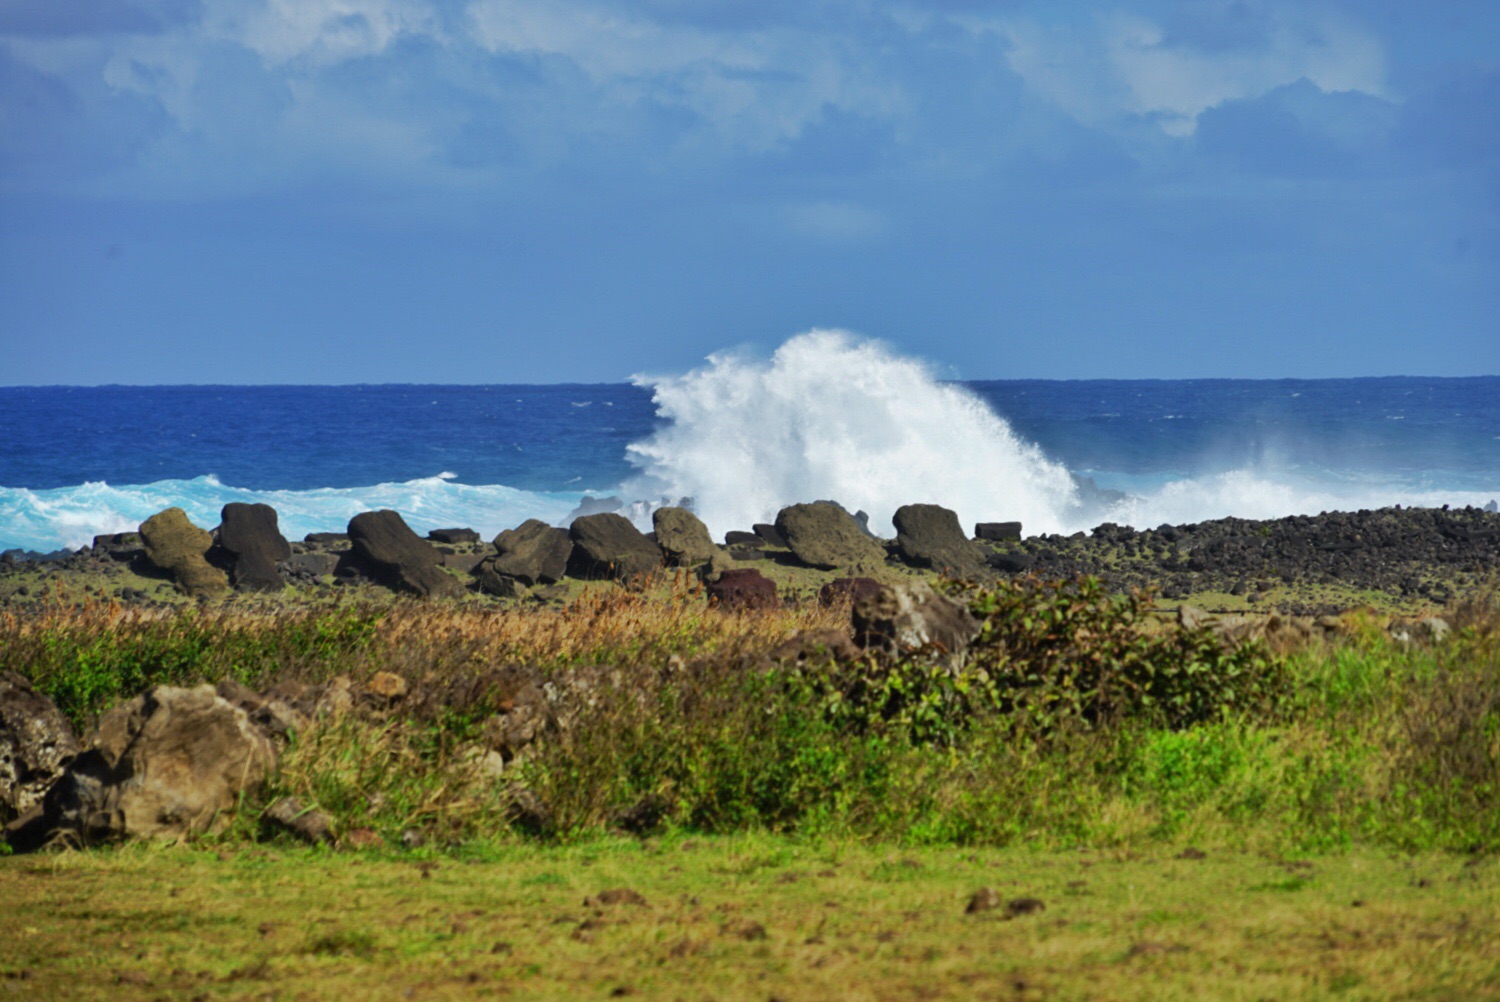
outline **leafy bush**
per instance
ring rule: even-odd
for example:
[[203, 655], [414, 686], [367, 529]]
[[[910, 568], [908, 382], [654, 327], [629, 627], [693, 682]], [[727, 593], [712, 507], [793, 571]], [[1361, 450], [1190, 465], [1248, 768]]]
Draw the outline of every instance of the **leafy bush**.
[[1229, 646], [1208, 630], [1165, 626], [1151, 619], [1152, 597], [1144, 592], [1110, 593], [1096, 578], [1082, 577], [1072, 581], [1043, 581], [1026, 577], [982, 587], [965, 585], [959, 592], [983, 626], [970, 652], [970, 670], [988, 675], [996, 708], [1047, 728], [1069, 718], [1095, 723], [1140, 715], [1170, 728], [1183, 728], [1234, 712], [1266, 709], [1289, 691], [1289, 677], [1282, 662], [1257, 642]]

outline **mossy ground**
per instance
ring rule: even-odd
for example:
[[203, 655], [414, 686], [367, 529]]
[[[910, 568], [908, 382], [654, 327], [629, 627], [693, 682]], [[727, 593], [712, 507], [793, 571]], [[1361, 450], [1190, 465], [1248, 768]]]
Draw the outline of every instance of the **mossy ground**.
[[[671, 999], [1279, 999], [1500, 999], [1500, 862], [1493, 857], [1356, 851], [1297, 860], [1211, 847], [1204, 854], [1166, 843], [1148, 852], [926, 849], [755, 835], [654, 840], [599, 839], [568, 846], [478, 844], [459, 854], [333, 853], [268, 846], [247, 851], [150, 847], [0, 860], [0, 995], [42, 999], [435, 999], [480, 998], [581, 999], [626, 996]], [[1044, 909], [1011, 917], [1005, 908], [965, 915], [966, 901], [980, 887], [995, 888], [1002, 902], [1034, 897]], [[634, 891], [645, 903], [585, 905], [585, 899], [618, 887]]]

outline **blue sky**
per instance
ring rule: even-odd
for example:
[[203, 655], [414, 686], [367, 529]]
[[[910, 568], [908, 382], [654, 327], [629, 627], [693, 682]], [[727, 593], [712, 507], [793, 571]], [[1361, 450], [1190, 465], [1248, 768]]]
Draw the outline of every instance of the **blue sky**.
[[0, 0], [0, 384], [621, 381], [633, 373], [680, 371], [725, 346], [769, 347], [810, 326], [848, 327], [932, 360], [942, 374], [961, 378], [1435, 375], [1500, 373], [1500, 3], [1459, 0], [1126, 0], [1098, 3], [959, 0], [838, 4], [797, 0]]

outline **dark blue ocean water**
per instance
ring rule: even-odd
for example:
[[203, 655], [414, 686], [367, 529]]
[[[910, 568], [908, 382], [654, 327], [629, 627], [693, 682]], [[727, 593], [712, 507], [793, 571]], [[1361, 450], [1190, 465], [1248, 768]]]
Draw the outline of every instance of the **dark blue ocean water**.
[[[218, 507], [228, 500], [265, 500], [277, 506], [289, 535], [341, 527], [350, 515], [370, 507], [396, 507], [417, 527], [462, 524], [493, 532], [531, 516], [561, 519], [585, 492], [614, 493], [636, 472], [625, 450], [662, 426], [649, 388], [621, 384], [533, 386], [141, 387], [0, 387], [0, 547], [50, 548], [85, 543], [93, 533], [128, 528], [167, 504], [183, 505], [200, 524], [215, 525]], [[1024, 439], [1070, 470], [1140, 499], [1128, 517], [1139, 522], [1239, 515], [1262, 518], [1312, 507], [1370, 507], [1385, 504], [1481, 504], [1500, 494], [1500, 376], [1454, 379], [1396, 377], [1352, 380], [998, 381], [965, 383]]]

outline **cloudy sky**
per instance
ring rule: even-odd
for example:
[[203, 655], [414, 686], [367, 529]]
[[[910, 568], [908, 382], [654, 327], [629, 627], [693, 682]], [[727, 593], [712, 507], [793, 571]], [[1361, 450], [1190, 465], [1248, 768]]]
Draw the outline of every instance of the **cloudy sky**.
[[842, 326], [887, 340], [957, 378], [1440, 375], [1500, 373], [1500, 3], [1465, 0], [946, 0], [830, 3], [791, 0], [0, 0], [0, 383], [619, 382], [633, 373], [679, 371], [724, 346], [770, 347], [810, 326]]

